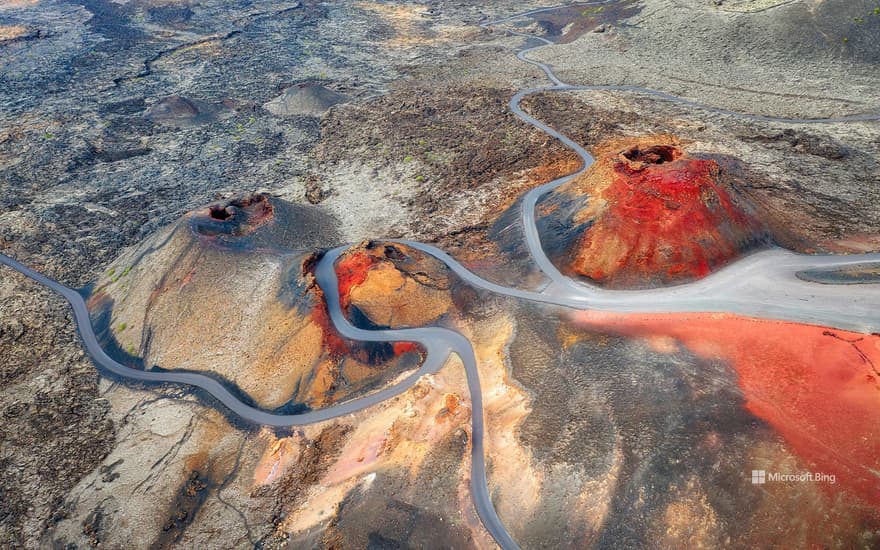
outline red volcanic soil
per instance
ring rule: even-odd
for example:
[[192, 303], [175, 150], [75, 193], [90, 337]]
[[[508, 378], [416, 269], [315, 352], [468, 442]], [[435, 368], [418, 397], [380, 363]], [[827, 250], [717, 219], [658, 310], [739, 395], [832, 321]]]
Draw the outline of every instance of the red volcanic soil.
[[591, 223], [568, 253], [568, 270], [609, 286], [622, 287], [638, 287], [685, 282], [700, 278], [737, 257], [766, 235], [763, 227], [738, 200], [734, 199], [724, 183], [721, 168], [715, 160], [690, 158], [673, 138], [661, 136], [619, 141], [604, 145], [596, 155], [596, 161], [585, 174], [560, 189], [557, 193], [588, 197], [587, 207], [575, 215], [575, 224]]
[[[338, 359], [350, 355], [368, 362], [364, 357], [363, 350], [353, 348], [335, 329], [330, 318], [325, 301], [321, 298], [311, 310], [311, 319], [321, 327], [323, 346], [331, 358]], [[390, 345], [395, 358], [407, 353], [420, 353], [421, 349], [419, 345], [413, 342], [396, 342]], [[320, 293], [319, 288], [315, 291]]]
[[377, 258], [363, 250], [357, 250], [342, 256], [337, 262], [336, 269], [340, 298], [340, 303], [343, 309], [347, 309], [349, 307], [351, 300], [350, 294], [353, 288], [364, 283], [367, 277], [369, 269], [378, 262]]
[[836, 475], [836, 485], [822, 485], [832, 490], [839, 486], [876, 508], [880, 506], [880, 418], [880, 335], [867, 335], [814, 326], [715, 314], [634, 315], [581, 312], [574, 315], [580, 322], [607, 332], [645, 338], [668, 349], [670, 337], [700, 357], [725, 359], [735, 368], [747, 409], [770, 424], [812, 470]]
[[[368, 252], [362, 248], [356, 248], [339, 258], [336, 265], [336, 270], [341, 308], [346, 312], [351, 305], [351, 292], [353, 288], [363, 284], [366, 280], [370, 269], [379, 263], [377, 256]], [[324, 346], [332, 357], [338, 358], [348, 354], [357, 354], [345, 339], [340, 336], [333, 326], [324, 299], [319, 299], [312, 311], [312, 318], [322, 329]], [[393, 355], [398, 356], [412, 352], [421, 352], [418, 344], [411, 342], [396, 342], [392, 344]], [[322, 294], [321, 289], [314, 287], [315, 292]], [[312, 269], [311, 263], [306, 269]]]
[[413, 342], [397, 342], [393, 344], [393, 349], [395, 356], [398, 356], [405, 353], [416, 352], [420, 352], [420, 348], [419, 345]]
[[[363, 283], [366, 278], [368, 270], [374, 263], [374, 258], [362, 252], [357, 252], [343, 256], [337, 263], [336, 270], [338, 281], [341, 308], [346, 311], [350, 304], [350, 292], [353, 287]], [[315, 286], [313, 290], [321, 296], [312, 310], [312, 318], [322, 329], [324, 347], [332, 357], [339, 358], [352, 352], [346, 340], [341, 337], [332, 324], [321, 289]], [[313, 269], [313, 265], [309, 264], [305, 270]], [[395, 346], [395, 354], [399, 355], [397, 348]], [[408, 349], [401, 352], [409, 351]]]
[[[341, 257], [336, 266], [341, 305], [343, 309], [347, 309], [351, 303], [351, 298], [350, 294], [353, 288], [362, 284], [366, 281], [369, 269], [378, 263], [376, 256], [370, 254], [363, 250], [359, 250]], [[419, 346], [412, 342], [397, 342], [392, 345], [395, 356], [407, 353], [420, 351]]]
[[[338, 333], [333, 324], [328, 311], [323, 291], [317, 284], [311, 284], [311, 290], [316, 298], [311, 313], [312, 320], [321, 327], [323, 346], [330, 356], [336, 359], [341, 358], [352, 353], [349, 343]], [[337, 263], [337, 276], [339, 280], [340, 303], [344, 311], [350, 302], [349, 294], [352, 287], [364, 280], [371, 263], [367, 262], [360, 263], [351, 260], [354, 255], [345, 256], [345, 266], [340, 269], [341, 262]], [[318, 257], [313, 255], [303, 263], [303, 275], [310, 278], [314, 277], [313, 273]]]
[[[337, 359], [341, 358], [351, 353], [350, 347], [345, 339], [338, 333], [333, 325], [328, 312], [326, 303], [321, 292], [321, 297], [314, 306], [311, 313], [311, 318], [321, 329], [323, 347], [332, 358]], [[320, 293], [320, 289], [315, 291]]]

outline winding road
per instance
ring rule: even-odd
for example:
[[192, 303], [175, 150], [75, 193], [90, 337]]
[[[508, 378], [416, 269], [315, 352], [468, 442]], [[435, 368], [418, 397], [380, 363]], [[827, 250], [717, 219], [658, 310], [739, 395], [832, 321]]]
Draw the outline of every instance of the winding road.
[[[510, 110], [523, 121], [547, 133], [575, 151], [584, 162], [579, 171], [527, 192], [521, 205], [526, 244], [536, 264], [548, 276], [549, 284], [539, 292], [505, 287], [479, 278], [443, 251], [421, 242], [399, 241], [435, 257], [466, 282], [481, 289], [516, 298], [570, 308], [623, 312], [722, 312], [821, 325], [862, 332], [880, 331], [880, 288], [877, 284], [841, 285], [820, 284], [797, 278], [800, 271], [827, 271], [849, 266], [880, 265], [880, 254], [844, 256], [807, 256], [776, 248], [755, 253], [699, 281], [675, 287], [633, 291], [609, 291], [570, 279], [561, 274], [544, 254], [535, 222], [535, 207], [542, 196], [585, 171], [594, 160], [582, 146], [524, 112], [519, 105], [523, 98], [534, 93], [577, 90], [617, 90], [646, 94], [715, 113], [793, 124], [812, 124], [880, 120], [880, 115], [867, 114], [825, 119], [788, 119], [742, 114], [700, 104], [657, 91], [630, 86], [575, 86], [560, 81], [548, 65], [527, 58], [527, 53], [553, 43], [541, 37], [506, 30], [512, 34], [540, 41], [541, 45], [516, 52], [519, 59], [541, 68], [553, 85], [526, 89], [515, 94], [510, 102]], [[437, 372], [452, 354], [459, 356], [465, 368], [472, 407], [471, 494], [476, 511], [488, 532], [504, 550], [519, 548], [501, 522], [490, 499], [485, 467], [484, 414], [477, 363], [471, 342], [455, 330], [433, 327], [393, 330], [362, 330], [349, 323], [341, 308], [335, 264], [347, 245], [326, 252], [316, 267], [316, 279], [325, 296], [333, 325], [342, 336], [355, 340], [381, 342], [418, 342], [427, 352], [420, 368], [401, 382], [371, 394], [320, 410], [291, 415], [274, 414], [245, 404], [217, 380], [198, 373], [132, 369], [112, 359], [101, 346], [92, 326], [83, 295], [0, 253], [0, 262], [58, 293], [70, 303], [81, 338], [96, 367], [137, 382], [187, 385], [202, 389], [240, 417], [257, 424], [281, 427], [311, 424], [350, 414], [397, 396], [412, 387], [423, 374]], [[572, 5], [564, 5], [532, 10], [480, 25], [486, 29], [523, 17]], [[606, 4], [616, 0], [574, 3], [582, 6]]]

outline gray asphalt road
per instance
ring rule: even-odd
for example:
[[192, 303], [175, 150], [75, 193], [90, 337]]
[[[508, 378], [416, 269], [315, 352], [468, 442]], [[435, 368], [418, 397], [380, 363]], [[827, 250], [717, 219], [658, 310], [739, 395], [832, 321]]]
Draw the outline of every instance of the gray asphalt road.
[[[880, 263], [880, 254], [841, 256], [806, 256], [779, 249], [758, 252], [698, 282], [669, 288], [634, 291], [608, 291], [565, 278], [545, 256], [535, 224], [535, 205], [542, 196], [584, 171], [594, 160], [582, 146], [524, 112], [519, 105], [522, 98], [532, 93], [586, 89], [623, 90], [653, 95], [716, 113], [792, 123], [808, 124], [880, 119], [880, 115], [863, 115], [830, 119], [781, 119], [742, 114], [696, 104], [661, 92], [628, 86], [573, 86], [560, 81], [549, 66], [526, 58], [531, 48], [517, 52], [517, 57], [542, 69], [554, 85], [524, 90], [513, 96], [509, 107], [519, 118], [563, 142], [580, 156], [584, 164], [579, 171], [535, 189], [526, 194], [522, 206], [526, 242], [535, 261], [552, 283], [541, 292], [507, 288], [479, 278], [441, 250], [423, 243], [400, 241], [436, 257], [468, 283], [485, 290], [517, 298], [577, 309], [593, 309], [623, 312], [665, 312], [702, 311], [723, 312], [817, 324], [864, 332], [880, 330], [880, 287], [876, 284], [838, 286], [803, 281], [795, 275], [800, 271], [828, 270], [847, 266]], [[319, 410], [293, 415], [278, 415], [244, 404], [215, 379], [196, 373], [136, 370], [118, 363], [103, 351], [95, 334], [82, 295], [0, 253], [0, 262], [63, 295], [70, 304], [85, 348], [99, 368], [128, 379], [143, 382], [191, 385], [206, 391], [234, 413], [254, 423], [273, 426], [305, 425], [350, 414], [405, 392], [424, 374], [438, 371], [453, 352], [459, 356], [465, 368], [472, 407], [471, 494], [477, 512], [485, 527], [503, 549], [519, 548], [498, 517], [490, 498], [485, 470], [484, 413], [477, 364], [470, 341], [455, 331], [434, 327], [393, 330], [362, 330], [348, 323], [340, 307], [335, 262], [346, 246], [329, 251], [316, 266], [317, 281], [324, 293], [334, 327], [346, 338], [364, 341], [407, 341], [420, 343], [427, 351], [423, 365], [403, 382], [363, 397]], [[558, 7], [534, 10], [482, 25], [487, 27]], [[543, 42], [540, 48], [553, 43], [543, 38], [514, 33]], [[578, 2], [581, 6], [607, 2]]]
[[316, 269], [317, 282], [324, 292], [331, 319], [339, 333], [347, 338], [364, 341], [387, 342], [411, 341], [420, 343], [426, 349], [426, 358], [419, 369], [400, 383], [365, 396], [323, 409], [292, 415], [279, 415], [255, 408], [242, 402], [219, 382], [205, 375], [187, 372], [136, 370], [115, 361], [102, 348], [94, 331], [84, 299], [78, 292], [51, 279], [0, 253], [0, 263], [14, 269], [60, 294], [70, 303], [78, 329], [86, 350], [98, 368], [134, 381], [157, 383], [168, 383], [193, 386], [206, 391], [230, 410], [242, 418], [261, 425], [280, 426], [304, 425], [340, 417], [379, 403], [402, 393], [414, 385], [423, 374], [435, 372], [443, 366], [452, 352], [459, 356], [465, 368], [472, 409], [471, 477], [470, 486], [475, 508], [485, 527], [502, 548], [517, 548], [516, 544], [504, 528], [494, 509], [489, 495], [485, 466], [484, 433], [484, 415], [477, 363], [471, 344], [465, 337], [455, 331], [434, 327], [394, 330], [364, 330], [351, 325], [345, 317], [340, 306], [335, 263], [341, 253], [349, 247], [345, 246], [330, 250], [321, 260]]

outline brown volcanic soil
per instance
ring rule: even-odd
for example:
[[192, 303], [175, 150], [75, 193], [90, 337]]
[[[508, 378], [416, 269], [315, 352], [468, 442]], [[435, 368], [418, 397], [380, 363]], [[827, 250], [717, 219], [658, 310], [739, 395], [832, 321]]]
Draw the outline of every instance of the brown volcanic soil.
[[[391, 93], [362, 106], [346, 106], [335, 111], [322, 121], [322, 143], [316, 150], [318, 162], [336, 164], [349, 157], [352, 151], [371, 148], [371, 153], [388, 162], [405, 160], [418, 161], [427, 169], [425, 190], [432, 190], [432, 200], [423, 206], [426, 210], [435, 209], [457, 192], [482, 186], [502, 175], [509, 175], [545, 162], [557, 149], [543, 133], [526, 127], [508, 110], [508, 101], [516, 90], [486, 85], [452, 83], [437, 91], [425, 94], [420, 83], [418, 94], [412, 84], [401, 85]], [[345, 133], [350, 127], [359, 127], [366, 130], [354, 137]], [[336, 146], [335, 140], [344, 136], [348, 137], [344, 148]]]
[[309, 210], [260, 195], [237, 198], [195, 211], [178, 224], [118, 260], [97, 285], [89, 302], [95, 321], [106, 328], [107, 344], [125, 359], [138, 365], [212, 372], [233, 383], [260, 406], [271, 409], [284, 406], [320, 407], [382, 385], [407, 368], [418, 366], [418, 348], [395, 351], [390, 344], [349, 343], [341, 338], [329, 322], [322, 295], [310, 270], [315, 260], [308, 246], [317, 242], [297, 230], [307, 224], [322, 223]]
[[[419, 83], [407, 81], [396, 84], [388, 95], [360, 104], [348, 104], [332, 111], [322, 123], [322, 140], [315, 153], [316, 184], [321, 190], [321, 204], [339, 216], [341, 232], [351, 240], [379, 235], [401, 237], [435, 243], [484, 277], [512, 285], [532, 269], [526, 258], [513, 263], [490, 236], [495, 220], [527, 190], [578, 169], [579, 159], [559, 143], [516, 119], [506, 107], [514, 90], [491, 76], [486, 78], [472, 68], [475, 63], [507, 66], [509, 52], [492, 47], [480, 47], [463, 53], [439, 72], [418, 71]], [[389, 179], [399, 182], [393, 194], [372, 198], [375, 179]], [[349, 197], [356, 195], [365, 206], [364, 214], [353, 216]], [[601, 127], [611, 123], [607, 120], [585, 121]]]
[[435, 323], [450, 312], [453, 306], [452, 301], [451, 277], [445, 264], [411, 247], [395, 243], [367, 242], [350, 249], [338, 260], [337, 268], [342, 306], [346, 309], [350, 317], [364, 315], [372, 325], [394, 328], [416, 327]]
[[[494, 247], [485, 239], [485, 231], [497, 215], [513, 202], [526, 189], [572, 171], [577, 165], [576, 156], [542, 133], [523, 124], [506, 108], [514, 89], [465, 77], [461, 79], [431, 79], [431, 88], [426, 90], [423, 83], [401, 83], [385, 96], [361, 105], [347, 105], [331, 112], [322, 123], [322, 142], [316, 150], [316, 162], [329, 193], [334, 193], [334, 181], [327, 176], [341, 170], [356, 158], [372, 166], [397, 165], [406, 189], [398, 200], [410, 214], [412, 222], [382, 230], [386, 236], [404, 236], [436, 242], [459, 258], [470, 259], [489, 256]], [[467, 65], [473, 53], [456, 61], [460, 65]], [[352, 135], [350, 128], [360, 129]]]

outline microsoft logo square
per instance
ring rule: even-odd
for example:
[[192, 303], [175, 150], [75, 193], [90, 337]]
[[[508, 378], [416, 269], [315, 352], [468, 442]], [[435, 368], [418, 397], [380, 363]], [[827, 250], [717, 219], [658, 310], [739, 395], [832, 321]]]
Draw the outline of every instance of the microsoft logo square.
[[751, 475], [751, 480], [753, 484], [766, 484], [766, 470], [752, 470]]

